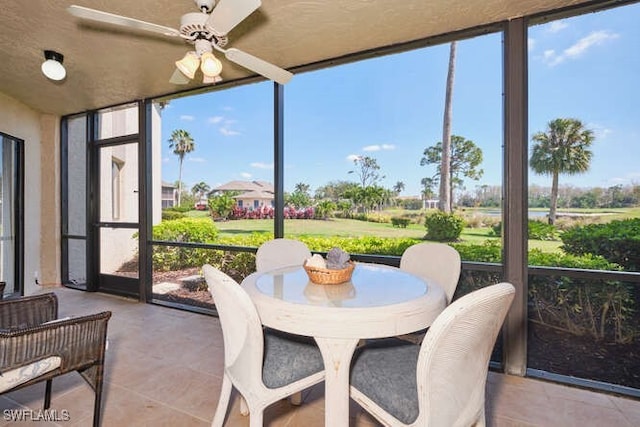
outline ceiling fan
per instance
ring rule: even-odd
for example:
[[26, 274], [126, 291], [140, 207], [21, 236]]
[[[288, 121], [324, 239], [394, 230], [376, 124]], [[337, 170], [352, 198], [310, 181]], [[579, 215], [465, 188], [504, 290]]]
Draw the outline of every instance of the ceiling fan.
[[238, 49], [224, 47], [228, 44], [227, 34], [261, 5], [261, 0], [193, 0], [201, 11], [182, 15], [180, 28], [176, 29], [106, 12], [75, 5], [68, 6], [68, 12], [80, 18], [154, 32], [173, 37], [180, 37], [194, 46], [195, 50], [189, 52], [181, 59], [175, 62], [176, 68], [169, 82], [176, 84], [185, 84], [192, 80], [199, 67], [203, 76], [203, 83], [215, 83], [221, 81], [220, 73], [223, 65], [213, 54], [213, 50], [223, 53], [228, 60], [281, 84], [286, 84], [293, 75], [288, 71]]

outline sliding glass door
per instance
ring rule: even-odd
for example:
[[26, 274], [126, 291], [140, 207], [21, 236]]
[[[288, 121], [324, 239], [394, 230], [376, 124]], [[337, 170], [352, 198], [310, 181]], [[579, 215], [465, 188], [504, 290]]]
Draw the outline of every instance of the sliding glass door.
[[0, 161], [0, 290], [4, 295], [21, 294], [22, 288], [22, 222], [23, 178], [22, 173], [23, 141], [16, 139], [0, 133], [1, 138]]

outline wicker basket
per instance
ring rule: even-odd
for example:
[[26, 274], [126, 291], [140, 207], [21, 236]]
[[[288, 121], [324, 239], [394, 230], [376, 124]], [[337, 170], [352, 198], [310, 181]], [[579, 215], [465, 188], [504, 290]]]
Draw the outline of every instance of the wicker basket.
[[317, 284], [339, 284], [347, 282], [351, 279], [352, 274], [356, 264], [352, 261], [349, 261], [349, 266], [341, 270], [318, 268], [320, 267], [307, 266], [306, 260], [303, 266], [308, 275], [311, 282]]

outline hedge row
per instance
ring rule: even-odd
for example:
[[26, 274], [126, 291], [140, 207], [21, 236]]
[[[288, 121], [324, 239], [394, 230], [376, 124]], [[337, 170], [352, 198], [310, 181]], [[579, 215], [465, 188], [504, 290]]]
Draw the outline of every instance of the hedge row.
[[[559, 275], [550, 277], [534, 276], [529, 277], [529, 299], [531, 320], [577, 335], [589, 335], [596, 339], [617, 342], [628, 342], [638, 336], [637, 326], [632, 322], [632, 316], [637, 304], [630, 285], [619, 282], [588, 279], [577, 279]], [[255, 255], [251, 253], [218, 250], [182, 248], [166, 246], [155, 246], [153, 253], [154, 270], [165, 271], [196, 267], [208, 263], [220, 268], [239, 281], [255, 270]], [[219, 238], [215, 225], [211, 222], [185, 218], [172, 221], [164, 221], [154, 228], [153, 239], [186, 242], [213, 243], [234, 246], [257, 247], [274, 236], [268, 232]], [[325, 252], [336, 246], [352, 254], [370, 254], [400, 256], [410, 246], [422, 240], [409, 238], [357, 237], [322, 237], [300, 236], [299, 240], [303, 241], [312, 251]], [[529, 253], [529, 265], [598, 270], [622, 270], [621, 266], [611, 262], [601, 256], [591, 254], [579, 255], [543, 252], [533, 248]], [[481, 244], [451, 243], [465, 261], [501, 263], [502, 247], [498, 241], [487, 241]], [[499, 274], [489, 272], [465, 271], [461, 276], [455, 297], [465, 294], [473, 290], [502, 280]]]

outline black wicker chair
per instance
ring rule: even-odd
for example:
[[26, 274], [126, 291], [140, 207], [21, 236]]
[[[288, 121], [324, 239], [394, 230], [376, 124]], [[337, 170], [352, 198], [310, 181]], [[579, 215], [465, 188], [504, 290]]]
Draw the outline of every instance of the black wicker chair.
[[58, 305], [57, 296], [53, 293], [39, 295], [0, 301], [0, 373], [19, 372], [15, 369], [34, 366], [44, 360], [55, 360], [51, 370], [23, 380], [1, 391], [1, 395], [46, 380], [44, 410], [50, 407], [52, 379], [57, 376], [76, 371], [85, 379], [95, 392], [93, 426], [100, 426], [100, 419], [104, 364], [106, 345], [107, 325], [112, 312], [103, 312], [96, 314], [57, 320]]

